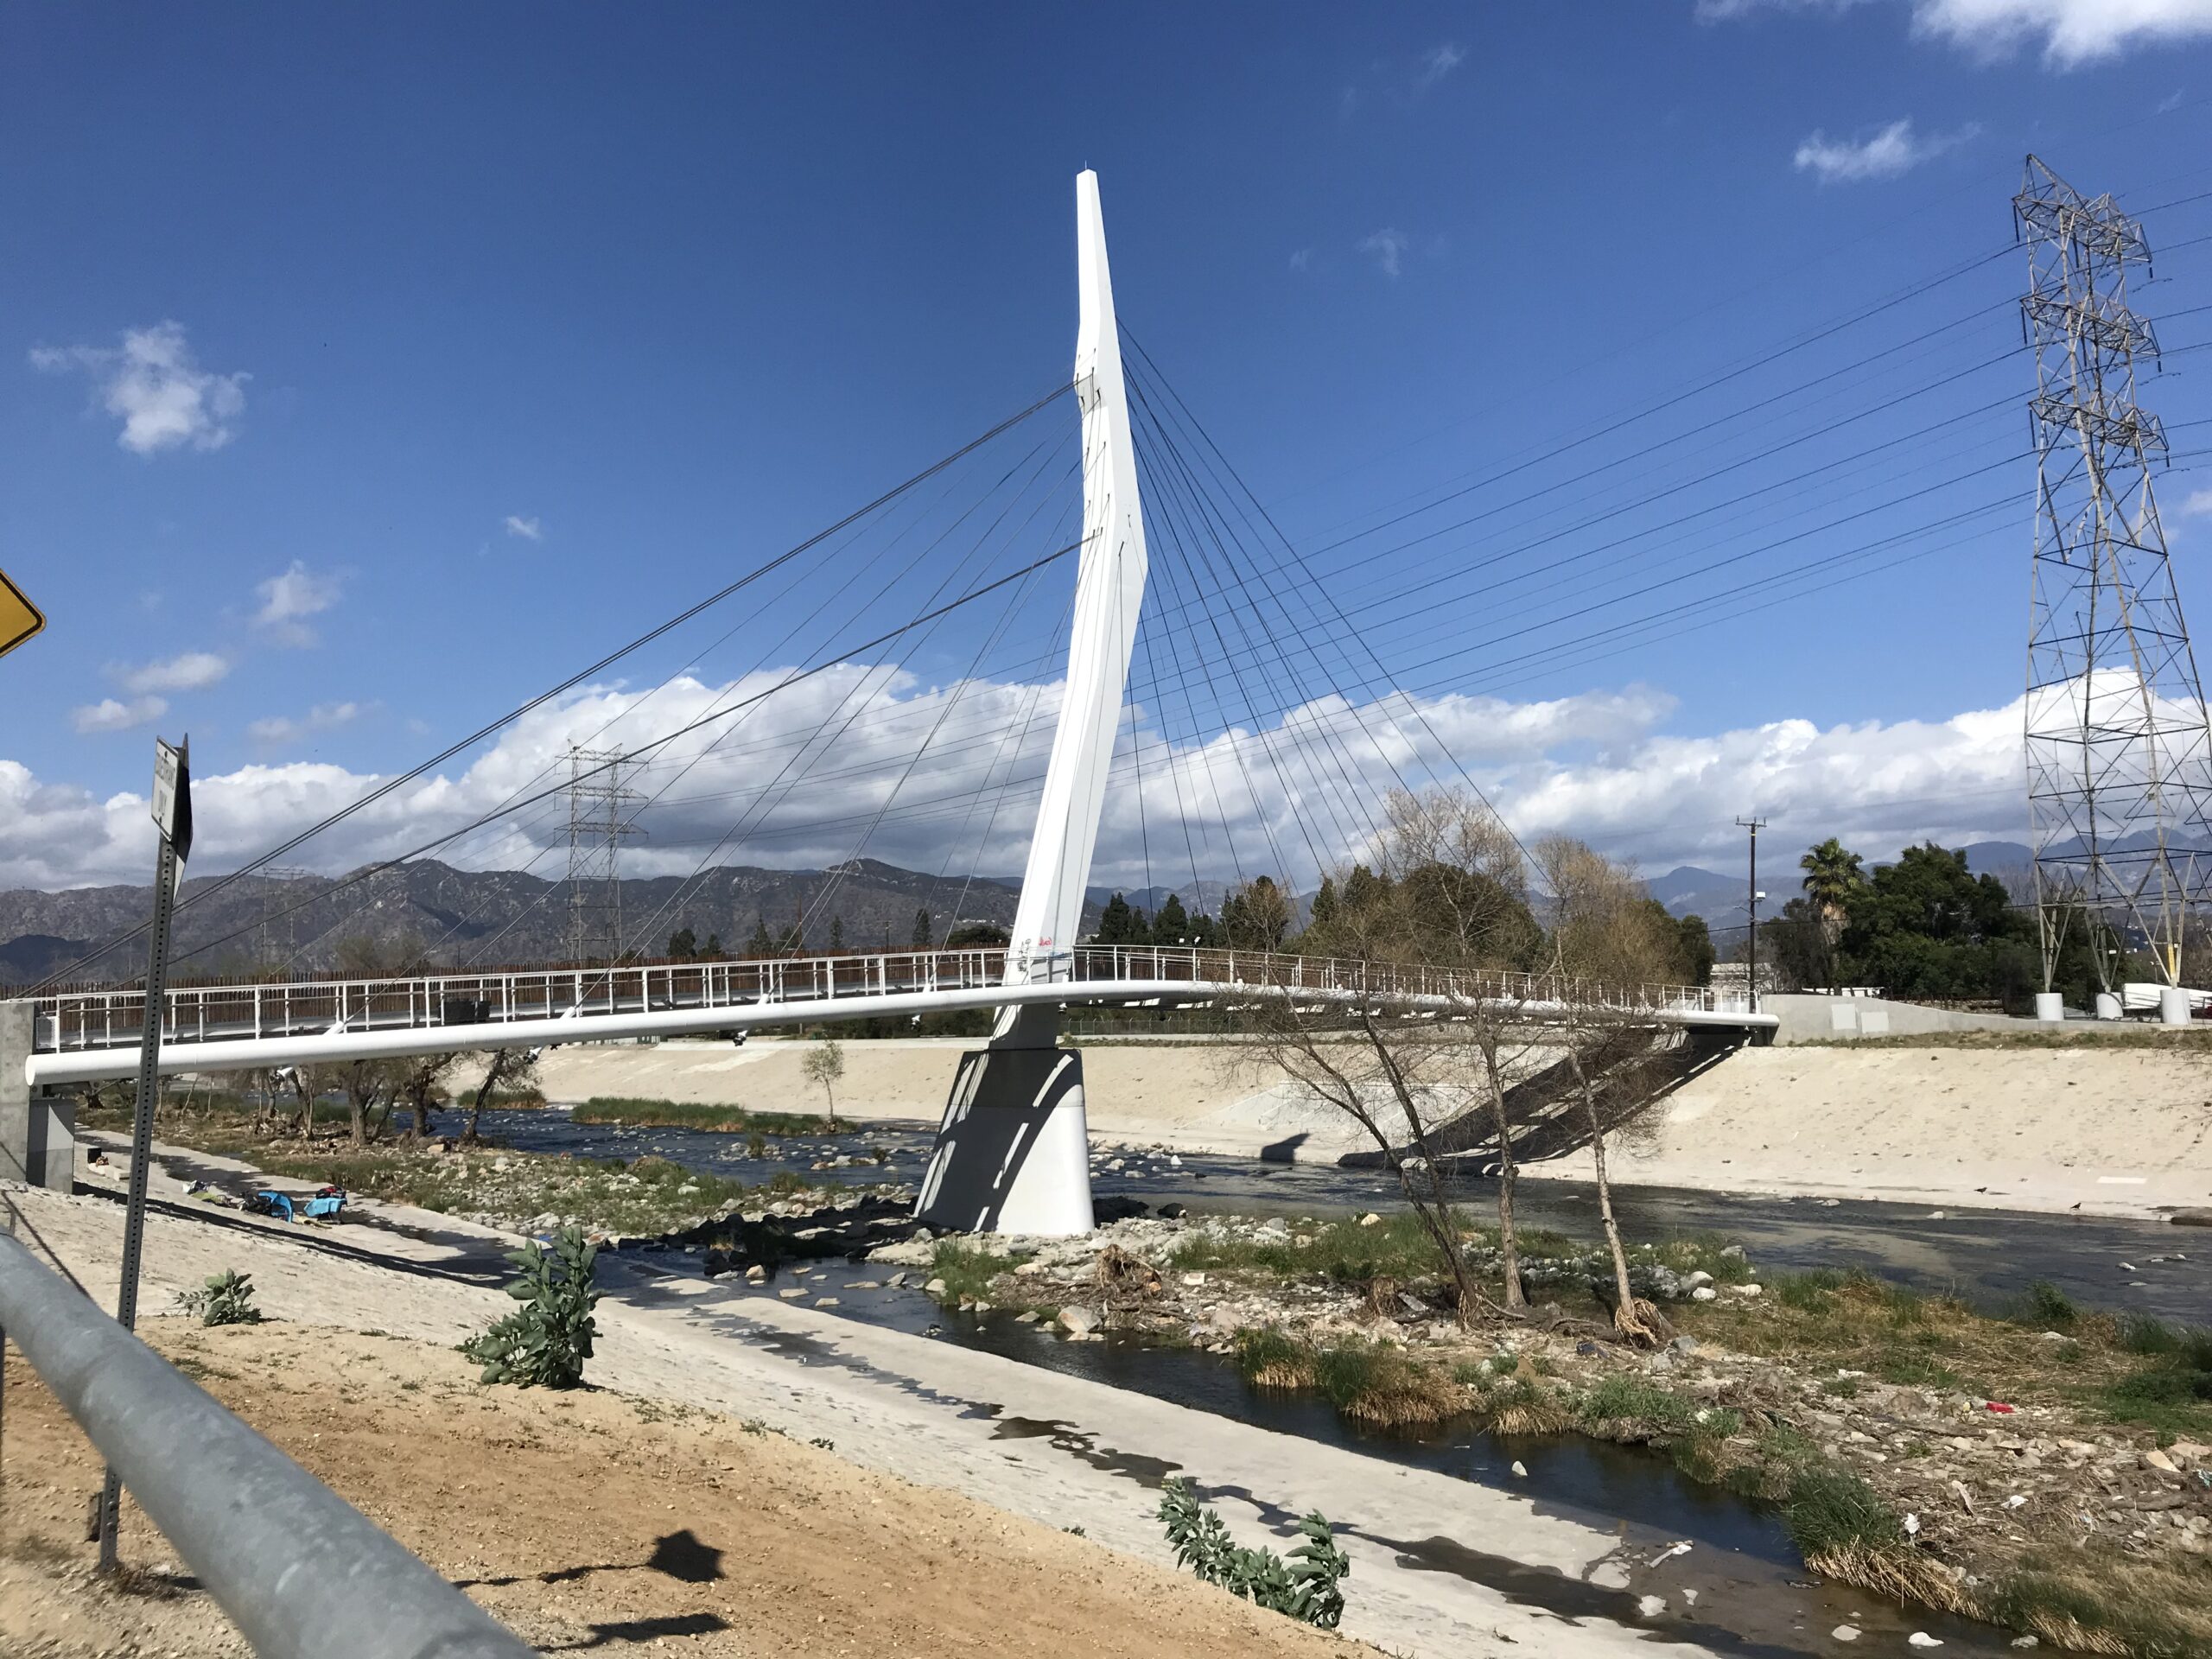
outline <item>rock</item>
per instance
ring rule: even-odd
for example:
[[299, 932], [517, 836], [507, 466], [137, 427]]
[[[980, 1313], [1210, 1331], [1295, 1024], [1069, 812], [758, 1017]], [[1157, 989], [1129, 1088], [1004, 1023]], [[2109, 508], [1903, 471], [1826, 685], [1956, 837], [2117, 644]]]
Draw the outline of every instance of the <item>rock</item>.
[[1943, 1643], [1941, 1639], [1934, 1637], [1923, 1631], [1915, 1630], [1907, 1638], [1909, 1645], [1916, 1648], [1929, 1649], [1941, 1647]]
[[1717, 1292], [1709, 1286], [1700, 1286], [1691, 1292], [1692, 1300], [1700, 1302], [1708, 1302], [1717, 1300]]
[[785, 1300], [795, 1300], [805, 1296], [809, 1293], [803, 1287], [793, 1287], [779, 1291], [779, 1297]]
[[767, 1274], [765, 1268], [760, 1263], [753, 1263], [746, 1268], [744, 1276], [747, 1283], [762, 1284], [766, 1281]]
[[1696, 1351], [1700, 1345], [1695, 1338], [1687, 1335], [1681, 1335], [1675, 1338], [1669, 1345], [1675, 1352], [1686, 1354]]
[[1830, 1633], [1832, 1639], [1842, 1643], [1856, 1642], [1860, 1634], [1860, 1630], [1847, 1623], [1834, 1627]]
[[1181, 1204], [1169, 1203], [1159, 1206], [1157, 1212], [1161, 1217], [1171, 1220], [1179, 1219], [1186, 1213], [1185, 1207]]
[[1665, 1599], [1656, 1595], [1647, 1594], [1639, 1598], [1637, 1610], [1640, 1616], [1648, 1618], [1656, 1618], [1665, 1611], [1667, 1605]]
[[1363, 1228], [1375, 1226], [1380, 1224], [1382, 1218], [1377, 1212], [1367, 1212], [1357, 1217], [1357, 1225]]
[[818, 1296], [812, 1305], [817, 1308], [830, 1308], [840, 1306], [840, 1300], [836, 1296]]
[[943, 1297], [949, 1293], [949, 1286], [942, 1277], [937, 1277], [927, 1281], [924, 1287], [925, 1294], [934, 1297]]
[[1096, 1331], [1098, 1322], [1097, 1314], [1091, 1309], [1081, 1306], [1069, 1306], [1059, 1309], [1056, 1323], [1071, 1337], [1080, 1338], [1089, 1336]]
[[1755, 1282], [1733, 1287], [1736, 1294], [1747, 1298], [1758, 1298], [1763, 1294], [1763, 1287]]
[[1700, 1269], [1693, 1272], [1681, 1281], [1693, 1288], [1712, 1285], [1714, 1281], [1713, 1275]]
[[2010, 1644], [2013, 1649], [2033, 1649], [2039, 1646], [2038, 1638], [2032, 1635], [2024, 1635], [2013, 1639]]
[[2141, 1460], [2145, 1466], [2163, 1472], [2179, 1473], [2179, 1469], [2171, 1456], [2164, 1451], [2153, 1448], [2145, 1451], [2141, 1455]]
[[1016, 1322], [1026, 1324], [1033, 1324], [1038, 1322], [1040, 1316], [1036, 1310], [1032, 1309], [1024, 1311], [1017, 1316]]
[[1203, 1272], [1189, 1272], [1181, 1275], [1180, 1281], [1183, 1286], [1194, 1287], [1205, 1285], [1207, 1281], [1207, 1275]]
[[1516, 1478], [1527, 1478], [1528, 1471], [1524, 1465], [1517, 1460], [1510, 1465], [1510, 1472]]

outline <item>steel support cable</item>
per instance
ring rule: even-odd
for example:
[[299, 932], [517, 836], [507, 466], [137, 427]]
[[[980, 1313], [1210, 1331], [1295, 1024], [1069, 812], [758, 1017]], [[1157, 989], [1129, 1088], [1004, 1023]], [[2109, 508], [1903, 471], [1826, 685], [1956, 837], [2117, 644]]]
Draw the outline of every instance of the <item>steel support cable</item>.
[[[1079, 550], [1079, 542], [1058, 549], [899, 627], [836, 653], [831, 659], [791, 673], [777, 683], [727, 709], [702, 717], [577, 775], [584, 778], [632, 761], [701, 728], [828, 671], [849, 658], [871, 650], [1020, 579], [1022, 575]], [[482, 816], [454, 830], [421, 843], [408, 851], [359, 870], [305, 903], [318, 902], [474, 831], [489, 819]], [[182, 953], [177, 960], [189, 959], [305, 906], [297, 905]], [[524, 807], [562, 791], [565, 785], [546, 790], [520, 804]]]
[[[746, 722], [742, 721], [721, 732], [676, 769], [675, 774], [633, 812], [625, 825], [632, 825], [698, 763], [725, 743], [728, 739]], [[502, 938], [538, 911], [563, 884], [556, 881], [530, 904], [474, 946], [466, 961], [478, 962]], [[605, 719], [586, 741], [594, 741], [623, 720], [634, 716], [637, 710], [686, 671], [678, 669], [645, 693], [644, 697]], [[792, 626], [767, 653], [770, 660], [804, 628], [813, 624], [830, 606], [832, 599], [825, 598], [809, 615]], [[556, 762], [549, 761], [530, 779], [509, 792], [505, 801], [493, 812], [504, 817], [516, 800], [556, 770]], [[900, 581], [929, 550], [933, 550], [976, 510], [972, 505], [938, 534], [920, 554], [916, 555], [888, 587]], [[426, 955], [438, 951], [490, 901], [487, 895], [449, 926], [444, 935], [427, 949]], [[899, 528], [885, 547], [870, 553], [855, 575], [855, 581], [887, 554], [915, 527], [910, 524]], [[293, 948], [289, 960], [294, 961], [352, 918], [341, 915], [314, 938]], [[1052, 440], [1043, 441], [1004, 474], [994, 489], [1002, 486], [1020, 467], [1048, 448]], [[525, 874], [557, 848], [549, 840], [521, 867]], [[741, 674], [718, 692], [709, 706], [710, 710], [742, 684], [746, 675]], [[709, 653], [732, 637], [745, 624], [741, 621], [728, 630], [707, 648]], [[500, 835], [524, 835], [521, 826], [498, 825]], [[553, 816], [552, 804], [549, 802], [535, 823]], [[950, 497], [951, 484], [936, 498], [939, 506]], [[786, 595], [801, 578], [795, 576], [779, 598]], [[839, 589], [833, 585], [827, 591], [834, 597]], [[526, 845], [532, 838], [524, 836]]]
[[[1161, 507], [1162, 523], [1167, 526], [1170, 563], [1179, 562], [1201, 603], [1198, 611], [1224, 662], [1229, 654], [1217, 613], [1202, 604], [1205, 594], [1197, 574], [1197, 563], [1186, 550], [1178, 514], [1180, 505], [1172, 490], [1155, 496]], [[1276, 836], [1272, 814], [1262, 800], [1249, 769], [1243, 766], [1242, 746], [1230, 728], [1231, 753], [1236, 755], [1277, 873], [1288, 880], [1291, 871]], [[1253, 734], [1284, 798], [1286, 810], [1293, 796], [1280, 760], [1261, 723], [1255, 721]], [[1198, 658], [1217, 711], [1225, 709], [1212, 675], [1213, 660], [1201, 646]], [[1248, 708], [1256, 707], [1240, 671], [1231, 664], [1229, 670], [1239, 702]], [[1318, 864], [1319, 861], [1305, 825], [1294, 817], [1293, 822]]]
[[[1042, 477], [1046, 468], [1046, 464], [1041, 464], [1022, 485], [1013, 499], [1007, 504], [978, 538], [976, 546], [963, 556], [951, 569], [940, 577], [937, 586], [932, 589], [925, 604], [936, 599], [957, 581], [971, 559], [976, 560], [982, 568], [987, 569], [990, 562], [997, 555], [988, 550], [991, 543], [1004, 525], [1007, 518]], [[897, 580], [901, 582], [931, 552], [943, 543], [950, 529], [965, 521], [969, 514], [963, 512], [955, 526], [950, 526], [944, 535], [941, 535], [916, 554]], [[699, 878], [709, 861], [703, 859], [683, 887], [664, 903], [654, 917], [652, 925], [657, 925], [658, 921], [674, 904]], [[905, 646], [906, 656], [921, 648], [934, 630], [934, 623], [930, 629], [925, 629], [920, 636]], [[1045, 498], [1040, 498], [1038, 505], [1033, 508], [1015, 533], [1017, 537], [1025, 532], [1034, 520], [1037, 512], [1042, 510]], [[762, 821], [780, 804], [780, 798], [777, 802], [763, 803], [759, 812]], [[832, 603], [838, 595], [828, 594], [817, 612], [817, 615]], [[1000, 480], [1001, 488], [1022, 463], [1018, 463]], [[862, 702], [854, 709], [855, 716], [866, 708], [866, 702]], [[805, 752], [803, 746], [791, 758], [795, 761]], [[839, 735], [850, 728], [852, 721], [849, 717]], [[1043, 451], [1046, 446], [1041, 443], [1036, 451], [1033, 451], [1033, 456]], [[725, 841], [734, 836], [740, 826], [734, 825], [731, 834]], [[805, 916], [803, 911], [798, 925], [804, 930]], [[1026, 585], [1026, 578], [1024, 583], [1016, 587], [1014, 592], [1019, 594]], [[788, 797], [789, 789], [785, 789], [784, 798]], [[864, 685], [867, 678], [864, 675], [861, 684]], [[885, 683], [887, 690], [891, 681], [887, 679]], [[798, 779], [794, 779], [791, 787], [796, 787]], [[806, 774], [803, 768], [801, 777]], [[902, 656], [901, 667], [905, 659]]]
[[[1306, 726], [1319, 739], [1325, 760], [1333, 767], [1355, 823], [1364, 818], [1364, 832], [1370, 837], [1380, 828], [1353, 777], [1358, 771], [1357, 762], [1350, 760], [1344, 744], [1333, 741], [1329, 727], [1314, 717], [1310, 706], [1315, 695], [1306, 690], [1257, 602], [1250, 604], [1262, 640], [1274, 642], [1292, 695], [1284, 699], [1281, 725], [1295, 732], [1295, 718], [1302, 710], [1307, 716]], [[1224, 536], [1224, 528], [1194, 474], [1152, 404], [1139, 376], [1130, 379], [1142, 416], [1152, 432], [1155, 448], [1164, 454], [1171, 489], [1178, 491], [1198, 516], [1241, 592], [1251, 600], [1251, 588], [1233, 552], [1234, 533]], [[1331, 799], [1325, 779], [1321, 801], [1340, 843], [1348, 849], [1357, 842]], [[1228, 607], [1249, 651], [1251, 637], [1233, 604]], [[1305, 637], [1285, 607], [1279, 606], [1296, 636]], [[1324, 871], [1330, 866], [1315, 853], [1316, 868]], [[1306, 769], [1319, 780], [1322, 776], [1309, 760]], [[1226, 598], [1224, 588], [1216, 597]], [[1309, 853], [1314, 851], [1308, 836]]]
[[[1262, 641], [1272, 646], [1297, 702], [1285, 699], [1282, 725], [1294, 730], [1296, 717], [1303, 714], [1305, 728], [1320, 741], [1323, 754], [1342, 789], [1346, 810], [1370, 838], [1380, 830], [1369, 802], [1371, 788], [1348, 744], [1335, 734], [1332, 723], [1320, 719], [1312, 705], [1320, 693], [1308, 689], [1282, 643], [1280, 631], [1270, 623], [1237, 555], [1245, 550], [1180, 448], [1138, 377], [1133, 379], [1143, 410], [1187, 500], [1192, 502], [1249, 607]], [[1295, 639], [1306, 645], [1331, 694], [1342, 697], [1342, 690], [1281, 596], [1274, 594], [1277, 609]], [[1326, 777], [1308, 762], [1308, 768], [1323, 785], [1323, 802], [1340, 843], [1348, 848], [1357, 842], [1330, 798]], [[1239, 632], [1249, 641], [1251, 635], [1238, 619]], [[1268, 592], [1262, 577], [1260, 593]]]
[[[504, 938], [537, 912], [563, 884], [556, 881], [538, 894], [525, 908], [475, 944], [466, 960], [478, 962]], [[677, 768], [675, 775], [664, 784], [625, 823], [632, 824], [699, 762], [721, 745], [746, 722], [741, 721], [718, 734]], [[685, 671], [679, 669], [656, 685], [637, 702], [607, 717], [592, 735], [594, 740], [634, 713]], [[524, 795], [535, 785], [554, 772], [556, 763], [550, 761], [522, 785], [509, 792], [505, 802], [493, 810], [492, 817], [504, 817], [512, 809], [512, 804]], [[909, 560], [907, 566], [888, 586], [895, 586], [916, 564], [963, 522], [976, 509], [971, 505], [934, 537], [926, 548]], [[770, 649], [770, 659], [830, 607], [830, 599], [824, 599], [809, 615], [786, 630], [783, 639]], [[870, 553], [855, 575], [855, 580], [888, 554], [916, 527], [910, 524], [898, 528], [885, 546]], [[448, 927], [444, 936], [427, 949], [433, 953], [441, 949], [489, 902], [488, 895]], [[352, 919], [342, 913], [313, 938], [294, 947], [289, 956], [292, 962]], [[993, 489], [1001, 487], [1021, 467], [1047, 449], [1052, 441], [1048, 438], [1039, 442], [1024, 457], [1007, 468]], [[550, 841], [539, 847], [521, 868], [526, 873], [557, 849]], [[718, 693], [709, 705], [710, 710], [742, 685], [745, 676], [741, 674]], [[742, 621], [727, 631], [707, 649], [710, 652], [727, 641], [743, 625]], [[511, 824], [498, 824], [499, 834], [524, 836], [523, 827]], [[949, 497], [954, 486], [949, 483], [938, 497], [935, 505], [941, 506]], [[552, 817], [552, 804], [548, 802], [539, 818]], [[786, 595], [800, 578], [796, 575], [784, 591]], [[838, 591], [834, 585], [827, 590], [833, 595]], [[988, 491], [983, 499], [990, 499]]]
[[[1066, 395], [1071, 388], [1064, 385], [831, 525], [809, 537], [572, 676], [521, 704], [408, 771], [384, 782], [372, 791], [177, 904], [178, 912], [205, 901], [242, 878], [266, 866], [495, 732], [661, 637], [889, 502]], [[44, 979], [28, 993], [34, 995], [50, 988], [79, 967], [143, 935], [151, 924], [143, 924]]]

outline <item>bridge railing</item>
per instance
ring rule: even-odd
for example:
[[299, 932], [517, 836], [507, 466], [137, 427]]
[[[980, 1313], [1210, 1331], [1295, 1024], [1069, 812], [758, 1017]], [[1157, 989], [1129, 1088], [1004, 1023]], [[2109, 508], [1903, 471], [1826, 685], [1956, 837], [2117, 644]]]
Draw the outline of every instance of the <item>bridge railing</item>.
[[[716, 961], [489, 970], [385, 978], [333, 978], [283, 982], [240, 982], [170, 987], [164, 1000], [164, 1044], [456, 1026], [486, 1027], [485, 1046], [497, 1046], [496, 1027], [518, 1021], [785, 1004], [804, 1005], [899, 994], [985, 990], [1007, 982], [1009, 953], [998, 947]], [[1019, 962], [1020, 982], [1068, 983], [1071, 1000], [1113, 1000], [1107, 988], [1191, 984], [1194, 995], [1213, 996], [1241, 987], [1362, 996], [1488, 1001], [1659, 1014], [1715, 1011], [1723, 1006], [1711, 989], [1692, 986], [1610, 984], [1500, 970], [1463, 970], [1234, 949], [1096, 945], [1033, 954]], [[35, 1047], [47, 1052], [118, 1047], [138, 1042], [145, 1001], [141, 988], [122, 988], [52, 994], [35, 1001]]]

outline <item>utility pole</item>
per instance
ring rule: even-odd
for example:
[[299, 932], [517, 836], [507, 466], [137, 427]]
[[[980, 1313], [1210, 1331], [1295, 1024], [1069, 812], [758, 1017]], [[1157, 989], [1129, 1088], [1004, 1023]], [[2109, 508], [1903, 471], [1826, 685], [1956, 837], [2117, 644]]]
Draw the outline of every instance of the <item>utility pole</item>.
[[2212, 732], [2152, 487], [2152, 472], [2169, 454], [2161, 423], [2136, 402], [2136, 359], [2159, 359], [2152, 325], [2126, 304], [2130, 270], [2148, 270], [2152, 254], [2139, 222], [2121, 213], [2109, 194], [2087, 200], [2031, 155], [2013, 210], [2031, 264], [2031, 288], [2021, 302], [2024, 331], [2037, 359], [2037, 390], [2028, 407], [2039, 467], [2024, 718], [2026, 773], [2044, 992], [2053, 992], [2069, 927], [2082, 928], [2099, 988], [2115, 992], [2131, 949], [2145, 952], [2167, 988], [2180, 986], [2184, 935], [2206, 899], [2207, 812], [2212, 803]]
[[1758, 906], [1761, 896], [1757, 880], [1757, 842], [1758, 831], [1769, 822], [1764, 819], [1738, 817], [1735, 823], [1748, 830], [1750, 841], [1750, 871], [1748, 890], [1748, 917], [1747, 980], [1751, 1010], [1758, 1011]]
[[[165, 990], [174, 906], [193, 837], [188, 738], [175, 748], [156, 739], [156, 766], [150, 808], [159, 836], [152, 924], [143, 1003], [139, 1063], [116, 1319], [125, 1332], [135, 1329], [155, 1109], [159, 1085], [159, 1052], [165, 1027]], [[105, 1471], [99, 1510], [99, 1569], [111, 1573], [118, 1566], [118, 1528], [121, 1486], [117, 1470], [111, 1465]]]

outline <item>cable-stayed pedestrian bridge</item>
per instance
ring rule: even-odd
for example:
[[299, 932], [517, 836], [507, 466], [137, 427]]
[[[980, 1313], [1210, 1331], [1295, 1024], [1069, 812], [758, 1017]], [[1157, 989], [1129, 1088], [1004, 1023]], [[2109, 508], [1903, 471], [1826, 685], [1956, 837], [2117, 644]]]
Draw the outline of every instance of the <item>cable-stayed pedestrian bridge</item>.
[[[1002, 948], [834, 954], [823, 957], [475, 972], [390, 978], [232, 982], [172, 988], [165, 994], [159, 1064], [162, 1071], [220, 1071], [585, 1041], [689, 1035], [1026, 1006], [1232, 1007], [1269, 1000], [1357, 1006], [1450, 1019], [1478, 1007], [1534, 1021], [1619, 1019], [1659, 1026], [1762, 1032], [1776, 1023], [1738, 998], [1693, 985], [1618, 985], [1509, 971], [1459, 972], [1277, 952], [1146, 946], [1087, 946], [1014, 964]], [[120, 1079], [136, 1071], [145, 1012], [142, 990], [118, 987], [62, 992], [35, 999], [29, 1080], [40, 1085]]]

